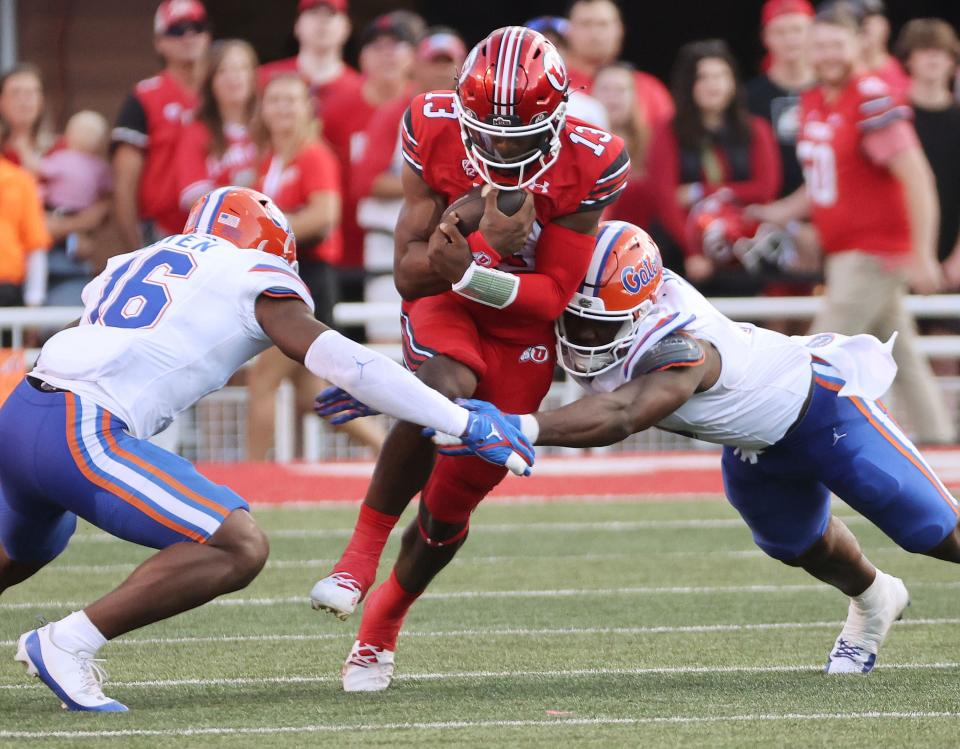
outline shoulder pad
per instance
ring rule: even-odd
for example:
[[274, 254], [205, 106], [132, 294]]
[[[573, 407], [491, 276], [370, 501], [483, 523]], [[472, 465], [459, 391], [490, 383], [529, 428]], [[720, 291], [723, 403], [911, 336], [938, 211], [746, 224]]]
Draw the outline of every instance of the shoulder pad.
[[689, 335], [681, 333], [674, 333], [665, 337], [640, 356], [633, 370], [633, 377], [677, 367], [695, 366], [704, 362], [705, 356], [704, 349], [698, 341]]

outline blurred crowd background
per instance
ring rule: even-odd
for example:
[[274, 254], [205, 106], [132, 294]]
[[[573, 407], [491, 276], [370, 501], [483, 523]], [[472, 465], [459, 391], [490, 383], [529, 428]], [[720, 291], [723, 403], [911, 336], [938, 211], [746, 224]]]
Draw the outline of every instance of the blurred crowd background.
[[[287, 214], [298, 238], [301, 273], [316, 298], [318, 318], [330, 323], [336, 301], [397, 301], [391, 277], [394, 226], [401, 201], [398, 125], [412, 95], [450, 87], [469, 47], [495, 27], [520, 22], [546, 34], [562, 51], [571, 80], [570, 114], [623, 136], [630, 151], [634, 177], [609, 216], [647, 227], [661, 246], [665, 262], [712, 296], [819, 294], [824, 280], [824, 249], [816, 225], [789, 217], [783, 203], [805, 180], [796, 153], [799, 95], [823, 82], [810, 57], [809, 30], [818, 9], [807, 0], [654, 3], [575, 0], [571, 3], [410, 3], [408, 10], [374, 0], [279, 0], [268, 3], [187, 0], [117, 3], [32, 0], [16, 4], [17, 54], [0, 76], [0, 306], [79, 305], [81, 289], [109, 258], [180, 230], [193, 200], [224, 183], [251, 186], [270, 195]], [[939, 213], [935, 238], [940, 268], [920, 292], [960, 290], [960, 108], [955, 97], [960, 44], [953, 26], [960, 12], [954, 2], [848, 2], [863, 66], [885, 81], [899, 105], [907, 107], [936, 189], [929, 194]], [[302, 369], [268, 352], [249, 371], [248, 457], [262, 460], [272, 450], [273, 394], [285, 378], [296, 385], [298, 410], [308, 412], [318, 384]], [[930, 426], [925, 441], [948, 442], [956, 436], [945, 418], [931, 424], [925, 409], [940, 410], [932, 381], [921, 372], [912, 388], [928, 389], [918, 422]], [[354, 333], [376, 343], [397, 339], [397, 325], [373, 322]], [[350, 425], [352, 436], [375, 449], [383, 439], [380, 427], [361, 420]], [[937, 322], [930, 330], [957, 332], [957, 318]], [[861, 326], [870, 333], [881, 323], [863, 319]], [[785, 333], [803, 330], [783, 322]]]

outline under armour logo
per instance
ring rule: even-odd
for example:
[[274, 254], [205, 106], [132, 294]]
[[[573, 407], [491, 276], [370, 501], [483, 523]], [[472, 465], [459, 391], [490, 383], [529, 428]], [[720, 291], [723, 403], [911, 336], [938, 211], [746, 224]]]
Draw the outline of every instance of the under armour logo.
[[362, 362], [356, 357], [354, 355], [353, 359], [357, 367], [360, 371], [360, 378], [362, 379], [363, 374], [363, 370], [366, 365], [374, 361], [373, 357], [369, 361]]
[[836, 446], [841, 439], [847, 436], [847, 433], [838, 433], [834, 427], [833, 432], [833, 446]]
[[541, 183], [536, 182], [532, 183], [531, 188], [532, 191], [537, 191], [543, 194], [547, 194], [548, 192], [550, 182], [545, 181]]

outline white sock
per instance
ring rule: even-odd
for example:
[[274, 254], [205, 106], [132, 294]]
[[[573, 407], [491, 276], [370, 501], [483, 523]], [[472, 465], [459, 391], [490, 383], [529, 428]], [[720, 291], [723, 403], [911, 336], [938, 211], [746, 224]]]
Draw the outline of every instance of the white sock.
[[94, 655], [108, 641], [90, 620], [84, 611], [80, 610], [71, 614], [54, 624], [53, 631], [56, 645], [70, 652], [76, 652], [80, 651]]
[[864, 592], [857, 596], [851, 598], [862, 610], [871, 610], [882, 604], [886, 588], [887, 575], [877, 568], [875, 580], [871, 584]]

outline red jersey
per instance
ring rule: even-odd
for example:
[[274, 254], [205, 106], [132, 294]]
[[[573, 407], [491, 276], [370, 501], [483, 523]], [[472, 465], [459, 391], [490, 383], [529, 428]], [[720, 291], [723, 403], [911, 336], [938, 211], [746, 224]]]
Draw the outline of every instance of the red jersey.
[[398, 150], [400, 123], [410, 102], [404, 97], [400, 97], [378, 109], [371, 118], [364, 132], [364, 148], [359, 160], [355, 162], [351, 182], [352, 197], [358, 201], [369, 195], [373, 183], [378, 176], [390, 169]]
[[[309, 201], [312, 194], [318, 192], [340, 192], [340, 172], [338, 162], [329, 148], [322, 143], [314, 141], [306, 144], [290, 162], [285, 163], [271, 152], [267, 152], [262, 160], [255, 188], [272, 198], [279, 208], [286, 213], [294, 212], [304, 207]], [[339, 226], [323, 240], [312, 247], [298, 246], [298, 255], [304, 262], [321, 261], [333, 264], [338, 262], [342, 254], [342, 238]]]
[[[317, 116], [323, 120], [328, 101], [339, 96], [354, 96], [358, 97], [363, 79], [360, 73], [348, 65], [344, 65], [340, 74], [333, 79], [322, 84], [313, 84], [306, 76], [302, 76], [308, 85], [311, 98], [315, 106]], [[260, 65], [257, 72], [258, 87], [262, 89], [271, 78], [277, 75], [291, 73], [299, 75], [298, 58], [294, 56]]]
[[122, 107], [112, 134], [112, 142], [133, 145], [143, 151], [145, 160], [138, 191], [140, 218], [154, 220], [162, 232], [167, 234], [180, 232], [188, 215], [180, 207], [176, 171], [172, 167], [178, 142], [184, 127], [190, 121], [199, 102], [197, 94], [180, 83], [166, 71], [156, 76], [139, 82]]
[[[537, 183], [528, 188], [535, 199], [536, 221], [525, 245], [515, 254], [501, 259], [498, 270], [520, 274], [550, 274], [554, 266], [573, 267], [582, 266], [577, 283], [585, 276], [593, 248], [582, 257], [571, 257], [561, 252], [538, 253], [538, 240], [545, 226], [560, 217], [579, 212], [601, 209], [615, 202], [626, 185], [630, 170], [629, 157], [621, 138], [569, 117], [561, 135], [562, 143], [558, 159]], [[404, 116], [401, 132], [404, 159], [432, 190], [446, 197], [448, 205], [482, 181], [466, 157], [454, 108], [452, 91], [437, 91], [416, 96]], [[470, 310], [471, 315], [484, 330], [506, 340], [514, 340], [523, 326], [532, 324], [510, 307], [500, 310], [483, 305], [451, 292], [446, 292]]]
[[[640, 71], [634, 71], [635, 94], [646, 122], [654, 129], [670, 121], [676, 112], [672, 97], [664, 84], [653, 75]], [[572, 68], [568, 68], [571, 91], [582, 89], [588, 94], [592, 94], [594, 79], [583, 72]]]
[[252, 187], [256, 178], [258, 163], [258, 153], [247, 128], [237, 124], [224, 125], [226, 148], [219, 156], [211, 152], [211, 134], [206, 124], [195, 121], [185, 126], [176, 151], [173, 168], [176, 174], [179, 204], [182, 209], [189, 211], [195, 201], [204, 194], [218, 187], [229, 185]]
[[[363, 263], [363, 243], [364, 233], [356, 220], [357, 198], [352, 185], [354, 173], [365, 152], [366, 144], [366, 130], [374, 115], [380, 108], [392, 106], [393, 102], [389, 102], [379, 107], [371, 104], [358, 92], [344, 92], [330, 98], [327, 103], [327, 115], [324, 119], [322, 133], [325, 140], [329, 143], [340, 162], [343, 178], [343, 230], [345, 250], [342, 264], [349, 267], [361, 267]], [[409, 102], [409, 93], [397, 98]]]
[[912, 84], [912, 82], [910, 78], [899, 61], [894, 56], [889, 56], [884, 64], [869, 72], [879, 77], [886, 82], [895, 96], [905, 100]]
[[832, 101], [828, 102], [821, 87], [813, 88], [802, 94], [797, 154], [803, 167], [807, 191], [812, 205], [812, 221], [818, 231], [825, 253], [857, 249], [887, 255], [909, 252], [911, 247], [910, 225], [901, 184], [885, 165], [870, 158], [863, 142], [910, 118], [910, 110], [893, 96], [887, 83], [873, 73], [854, 76]]

